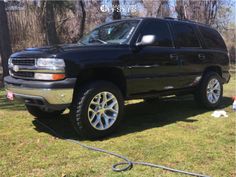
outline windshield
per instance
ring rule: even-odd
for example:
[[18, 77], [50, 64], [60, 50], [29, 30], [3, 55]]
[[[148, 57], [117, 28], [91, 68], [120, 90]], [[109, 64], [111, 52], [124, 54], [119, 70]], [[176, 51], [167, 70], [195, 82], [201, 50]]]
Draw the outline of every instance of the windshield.
[[92, 31], [87, 35], [80, 40], [79, 43], [79, 44], [88, 45], [96, 45], [103, 44], [101, 45], [108, 44], [128, 44], [130, 38], [133, 33], [139, 22], [138, 20], [128, 20], [126, 21], [114, 22], [97, 28]]

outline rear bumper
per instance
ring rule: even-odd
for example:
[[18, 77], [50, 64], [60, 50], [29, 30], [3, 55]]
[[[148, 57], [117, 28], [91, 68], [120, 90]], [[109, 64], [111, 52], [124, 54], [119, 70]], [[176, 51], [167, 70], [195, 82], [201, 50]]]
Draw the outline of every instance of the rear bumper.
[[39, 81], [28, 81], [19, 79], [15, 79], [10, 76], [8, 76], [4, 78], [4, 80], [5, 90], [13, 92], [15, 98], [19, 100], [23, 100], [26, 104], [32, 104], [40, 106], [46, 106], [50, 107], [63, 106], [69, 105], [72, 101], [74, 85], [76, 81], [76, 79], [68, 79], [60, 81], [51, 82]]

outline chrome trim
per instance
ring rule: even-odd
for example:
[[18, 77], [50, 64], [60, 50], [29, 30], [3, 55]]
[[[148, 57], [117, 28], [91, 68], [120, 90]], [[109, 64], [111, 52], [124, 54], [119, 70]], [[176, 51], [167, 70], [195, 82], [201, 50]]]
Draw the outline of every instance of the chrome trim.
[[161, 66], [157, 64], [153, 64], [155, 65], [136, 65], [128, 66], [128, 69], [137, 68], [155, 68]]
[[69, 104], [72, 102], [73, 92], [73, 88], [57, 89], [52, 89], [34, 88], [27, 88], [14, 86], [10, 84], [5, 84], [5, 89], [8, 91], [10, 91], [19, 96], [21, 95], [25, 97], [27, 96], [31, 97], [33, 96], [40, 97], [44, 99], [50, 104], [54, 105], [63, 104]]
[[[16, 73], [18, 72], [29, 73], [40, 73], [58, 74], [64, 74], [65, 72], [65, 67], [55, 67], [57, 66], [51, 67], [48, 66], [42, 67], [36, 65], [37, 61], [37, 58], [10, 58], [8, 62], [9, 72], [12, 77], [22, 79], [35, 80], [39, 80], [34, 78], [34, 74], [33, 74], [32, 78], [30, 75], [29, 77], [25, 76], [20, 76]], [[13, 64], [14, 61], [21, 61], [19, 60], [34, 61], [34, 64], [31, 64], [27, 65], [27, 63], [23, 64], [25, 63], [17, 64]]]
[[14, 60], [14, 59], [21, 60], [26, 60], [24, 59], [30, 60], [34, 60], [38, 58], [22, 58], [12, 57], [9, 59]]
[[10, 61], [15, 60], [36, 60], [38, 58], [23, 58], [11, 57], [13, 58], [8, 58], [12, 60]]
[[16, 66], [18, 67], [18, 71], [15, 72], [31, 72], [46, 73], [65, 73], [64, 67], [38, 67], [32, 66], [16, 65], [11, 66], [13, 65], [9, 66], [9, 69], [12, 69], [14, 72], [14, 67]]

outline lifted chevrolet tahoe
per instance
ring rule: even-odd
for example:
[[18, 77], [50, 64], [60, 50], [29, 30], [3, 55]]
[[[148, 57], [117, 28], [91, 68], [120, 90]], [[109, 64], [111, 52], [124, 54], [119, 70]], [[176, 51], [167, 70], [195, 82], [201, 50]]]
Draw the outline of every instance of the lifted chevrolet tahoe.
[[9, 75], [4, 79], [9, 98], [22, 100], [31, 114], [38, 118], [54, 118], [61, 114], [66, 108], [70, 108], [70, 119], [73, 126], [79, 135], [95, 138], [101, 137], [109, 134], [117, 128], [122, 120], [124, 103], [125, 99], [141, 98], [145, 99], [169, 95], [188, 94], [194, 94], [196, 101], [202, 106], [213, 109], [219, 105], [222, 98], [223, 84], [228, 82], [230, 78], [229, 69], [229, 59], [226, 46], [220, 34], [208, 26], [190, 21], [184, 21], [168, 18], [164, 19], [150, 18], [138, 18], [115, 21], [101, 25], [93, 30], [76, 44], [49, 46], [38, 48], [29, 48], [11, 55], [9, 62]]

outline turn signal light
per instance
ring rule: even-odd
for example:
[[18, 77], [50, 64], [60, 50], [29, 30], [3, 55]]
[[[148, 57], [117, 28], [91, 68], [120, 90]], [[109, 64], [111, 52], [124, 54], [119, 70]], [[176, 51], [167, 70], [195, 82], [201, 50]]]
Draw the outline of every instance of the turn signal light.
[[65, 74], [53, 74], [53, 77], [52, 75], [53, 80], [61, 80], [65, 78]]
[[35, 73], [34, 78], [38, 80], [61, 80], [65, 78], [65, 74], [54, 74], [40, 73]]

